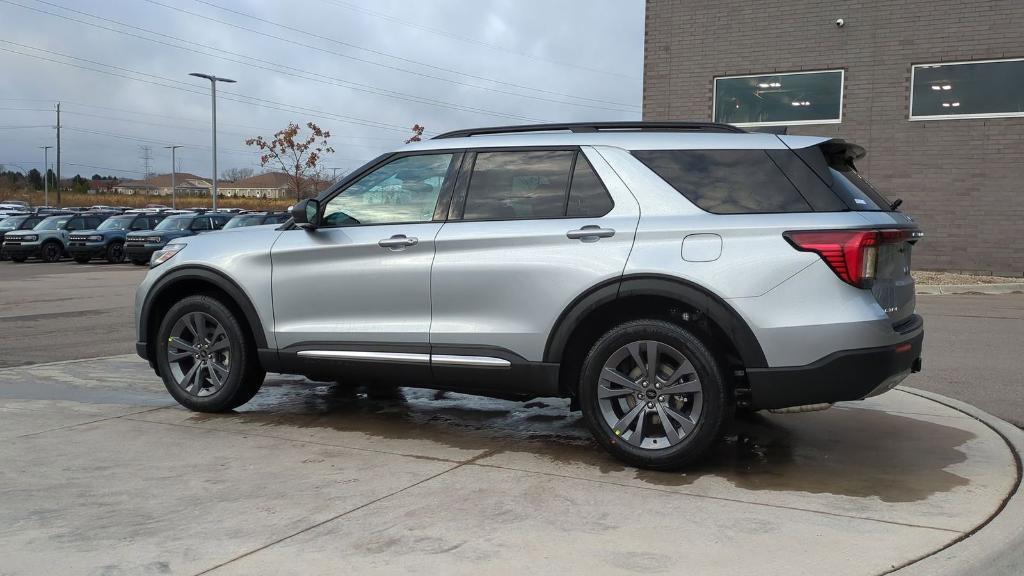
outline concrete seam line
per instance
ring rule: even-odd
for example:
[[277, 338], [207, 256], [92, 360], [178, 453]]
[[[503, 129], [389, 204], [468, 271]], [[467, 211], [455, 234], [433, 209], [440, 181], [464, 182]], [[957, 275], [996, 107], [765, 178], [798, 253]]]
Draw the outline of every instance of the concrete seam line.
[[506, 466], [468, 461], [467, 463], [475, 466], [492, 468], [580, 481], [656, 492], [671, 495], [706, 499], [741, 504], [794, 511], [876, 523], [931, 530], [956, 534], [964, 534], [960, 530], [880, 519], [860, 516], [856, 516], [793, 506], [781, 505], [711, 495], [669, 490], [660, 488], [633, 485], [625, 483], [594, 479], [556, 473], [527, 470]]
[[473, 462], [477, 459], [491, 455], [496, 450], [489, 450], [477, 457], [456, 465], [395, 491], [370, 501], [288, 535], [241, 554], [231, 559], [199, 572], [194, 576], [201, 576], [212, 572], [220, 568], [302, 534], [320, 527], [391, 497], [416, 487]]
[[1024, 473], [1020, 452], [1024, 447], [1024, 443], [1019, 444], [1011, 439], [1000, 428], [1004, 426], [1012, 430], [1020, 430], [1012, 425], [972, 405], [935, 393], [901, 385], [897, 389], [906, 393], [941, 404], [965, 414], [986, 426], [1002, 439], [1013, 457], [1016, 476], [1016, 481], [995, 511], [977, 526], [933, 552], [902, 564], [882, 573], [884, 575], [898, 572], [952, 548], [980, 532], [1002, 514], [1011, 501], [1015, 499], [1024, 499], [1024, 490], [1022, 490], [1022, 477]]
[[13, 437], [12, 439], [18, 439], [59, 431], [70, 429], [91, 424], [117, 419], [125, 419], [134, 420], [126, 417], [157, 410], [168, 407], [166, 406], [156, 407], [120, 415], [101, 418], [95, 420], [62, 426], [50, 429], [21, 435]]
[[5, 367], [0, 367], [0, 373], [21, 369], [61, 365], [99, 360], [105, 360], [130, 357], [138, 357], [134, 354], [121, 354], [117, 355], [95, 357], [40, 363], [31, 363]]
[[[297, 439], [267, 434], [227, 430], [220, 428], [200, 426], [179, 423], [163, 422], [126, 417], [124, 418], [134, 422], [186, 428], [228, 434], [245, 437], [265, 438], [303, 444], [381, 454], [431, 461], [458, 464], [464, 464], [472, 462], [480, 455], [464, 460], [455, 460], [448, 458], [444, 458], [410, 454], [385, 450], [356, 447], [346, 445]], [[174, 404], [157, 408], [173, 408]], [[127, 415], [131, 416], [149, 411], [144, 411]]]

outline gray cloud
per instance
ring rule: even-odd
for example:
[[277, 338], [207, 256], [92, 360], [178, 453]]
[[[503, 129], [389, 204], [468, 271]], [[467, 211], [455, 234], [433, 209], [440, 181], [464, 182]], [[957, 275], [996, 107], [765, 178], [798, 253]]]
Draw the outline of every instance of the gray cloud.
[[[153, 0], [170, 8], [142, 0], [0, 0], [0, 60], [6, 79], [0, 97], [0, 137], [0, 163], [42, 167], [40, 146], [53, 143], [52, 129], [8, 127], [53, 124], [52, 104], [62, 100], [64, 175], [116, 172], [89, 166], [142, 171], [137, 147], [147, 143], [153, 148], [155, 171], [166, 172], [171, 162], [163, 144], [185, 144], [179, 152], [181, 170], [208, 175], [210, 150], [208, 84], [187, 75], [196, 70], [236, 79], [218, 100], [220, 168], [255, 166], [258, 157], [243, 144], [245, 136], [268, 135], [290, 122], [314, 121], [332, 132], [336, 153], [327, 165], [351, 168], [402, 143], [415, 122], [434, 132], [474, 126], [525, 123], [531, 120], [560, 121], [640, 119], [644, 4], [637, 0], [583, 0], [572, 2], [541, 0], [438, 0], [428, 1], [298, 0], [284, 4], [253, 0]], [[106, 71], [114, 75], [62, 65], [43, 58]], [[128, 28], [90, 15], [117, 21], [149, 31]], [[17, 6], [12, 3], [65, 16], [61, 18]], [[263, 107], [233, 100], [261, 99]], [[226, 22], [220, 24], [181, 10]]]

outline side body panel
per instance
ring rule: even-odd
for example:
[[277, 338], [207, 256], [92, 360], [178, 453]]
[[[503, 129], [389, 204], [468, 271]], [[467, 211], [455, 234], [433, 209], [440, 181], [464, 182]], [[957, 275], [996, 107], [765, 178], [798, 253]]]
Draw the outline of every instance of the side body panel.
[[[595, 218], [569, 218], [445, 223], [437, 237], [434, 264], [431, 274], [432, 316], [430, 339], [432, 346], [479, 344], [511, 351], [528, 361], [542, 362], [547, 340], [557, 318], [576, 297], [601, 282], [621, 276], [631, 248], [640, 208], [627, 188], [601, 157], [587, 146], [583, 151], [613, 198], [615, 206], [606, 216]], [[569, 239], [566, 233], [589, 225], [615, 229], [615, 236], [593, 240]]]

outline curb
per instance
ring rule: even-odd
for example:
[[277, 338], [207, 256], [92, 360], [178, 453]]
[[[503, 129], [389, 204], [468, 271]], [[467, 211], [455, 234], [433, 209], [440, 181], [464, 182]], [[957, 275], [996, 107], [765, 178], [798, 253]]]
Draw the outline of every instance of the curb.
[[995, 295], [999, 294], [1024, 293], [1024, 282], [1020, 283], [980, 284], [956, 285], [932, 285], [918, 284], [916, 287], [916, 294], [921, 295], [971, 294], [990, 294]]
[[969, 404], [944, 396], [915, 388], [900, 386], [903, 391], [950, 407], [980, 421], [1001, 436], [1013, 453], [1017, 472], [1017, 482], [1000, 507], [988, 520], [957, 541], [921, 559], [890, 573], [896, 576], [950, 576], [970, 573], [975, 576], [1019, 575], [1024, 564], [1024, 505], [1024, 486], [1021, 482], [1022, 471], [1021, 456], [1024, 451], [1024, 431]]

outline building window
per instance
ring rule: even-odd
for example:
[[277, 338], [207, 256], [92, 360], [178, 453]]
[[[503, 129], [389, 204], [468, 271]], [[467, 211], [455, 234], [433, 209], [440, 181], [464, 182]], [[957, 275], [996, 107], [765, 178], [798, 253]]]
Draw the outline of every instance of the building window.
[[982, 118], [1024, 116], [1024, 59], [982, 61], [916, 65], [912, 66], [911, 85], [910, 120], [924, 120], [950, 118]]
[[741, 126], [763, 126], [841, 123], [844, 76], [844, 70], [721, 77], [714, 79], [714, 121]]

